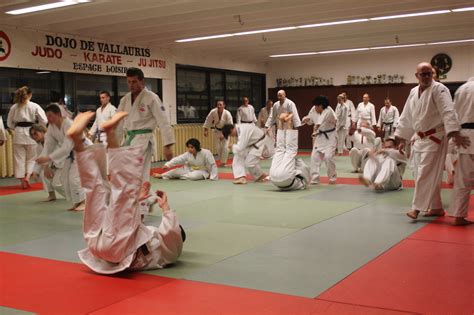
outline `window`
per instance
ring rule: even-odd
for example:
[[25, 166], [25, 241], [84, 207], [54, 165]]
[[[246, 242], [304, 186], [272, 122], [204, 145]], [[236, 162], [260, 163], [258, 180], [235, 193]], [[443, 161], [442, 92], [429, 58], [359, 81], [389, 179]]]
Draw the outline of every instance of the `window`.
[[[95, 111], [100, 104], [99, 97], [100, 91], [104, 90], [109, 92], [111, 96], [111, 103], [117, 107], [121, 97], [125, 95], [128, 91], [126, 77], [122, 77], [71, 73], [66, 73], [25, 69], [9, 68], [4, 68], [0, 67], [0, 114], [4, 122], [6, 122], [9, 109], [13, 103], [14, 92], [20, 87], [26, 85], [32, 90], [33, 94], [32, 101], [38, 104], [44, 108], [50, 103], [64, 101], [69, 111], [73, 112], [90, 110]], [[157, 94], [162, 98], [162, 80], [145, 78], [145, 83], [146, 87]]]
[[203, 122], [211, 109], [214, 108], [217, 100], [224, 100], [227, 108], [235, 118], [236, 109], [242, 104], [242, 97], [247, 96], [256, 109], [257, 112], [265, 103], [265, 75], [226, 70], [177, 65], [176, 70], [177, 102], [177, 123]]

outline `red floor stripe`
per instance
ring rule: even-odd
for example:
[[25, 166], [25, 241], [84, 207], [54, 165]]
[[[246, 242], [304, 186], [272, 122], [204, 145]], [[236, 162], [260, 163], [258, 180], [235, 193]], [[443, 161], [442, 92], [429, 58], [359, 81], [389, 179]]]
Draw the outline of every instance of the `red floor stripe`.
[[170, 282], [175, 280], [167, 278], [137, 273], [129, 273], [114, 277], [97, 275], [81, 264], [58, 261], [15, 254], [0, 252], [0, 305], [8, 307], [37, 313], [64, 314], [85, 314]]
[[29, 189], [22, 189], [20, 185], [12, 186], [0, 186], [0, 196], [3, 196], [12, 194], [23, 193], [41, 190], [43, 189], [42, 183], [33, 183]]
[[339, 283], [317, 297], [326, 300], [345, 303], [352, 303], [374, 307], [402, 309], [425, 314], [474, 314], [474, 254], [474, 247], [470, 246], [437, 242], [430, 242], [407, 239], [355, 272]]
[[[317, 297], [325, 300], [390, 308], [395, 307], [416, 312], [435, 314], [474, 314], [474, 225], [459, 227], [450, 225], [452, 218], [441, 217], [411, 235], [406, 239], [382, 255], [367, 264], [333, 287], [329, 289]], [[470, 196], [469, 218], [474, 221], [474, 196]]]
[[403, 312], [325, 301], [228, 286], [181, 280], [177, 280], [138, 273], [129, 273], [113, 276], [102, 276], [93, 273], [81, 264], [58, 261], [8, 253], [0, 252], [0, 305], [11, 308], [44, 314], [83, 314], [93, 312], [97, 314], [298, 314], [403, 314]]
[[402, 312], [385, 310], [318, 300], [241, 288], [182, 280], [178, 280], [161, 287], [151, 290], [92, 313], [93, 315], [120, 314], [174, 314], [178, 315], [185, 314], [207, 315], [218, 314], [234, 314], [261, 315], [270, 314], [274, 315], [301, 314], [361, 314], [373, 315], [380, 314], [405, 314]]

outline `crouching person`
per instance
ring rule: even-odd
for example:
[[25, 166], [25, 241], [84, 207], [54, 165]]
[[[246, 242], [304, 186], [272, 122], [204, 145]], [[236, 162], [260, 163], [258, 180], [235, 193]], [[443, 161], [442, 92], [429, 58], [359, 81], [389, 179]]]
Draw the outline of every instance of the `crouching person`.
[[246, 168], [250, 173], [256, 182], [260, 182], [264, 181], [268, 175], [263, 172], [260, 166], [260, 158], [268, 143], [271, 143], [271, 139], [266, 135], [264, 131], [253, 124], [243, 124], [237, 125], [227, 124], [222, 127], [222, 132], [226, 141], [230, 135], [239, 137], [237, 143], [233, 145], [232, 150], [234, 156], [232, 166], [234, 178], [234, 184], [246, 184]]
[[[94, 112], [80, 113], [67, 133], [68, 137], [72, 138], [77, 156], [77, 161], [81, 183], [86, 192], [86, 203], [83, 230], [87, 248], [78, 252], [80, 259], [95, 272], [103, 274], [113, 274], [127, 269], [134, 270], [142, 270], [162, 268], [169, 264], [176, 262], [181, 253], [185, 236], [184, 232], [179, 224], [175, 211], [170, 210], [166, 193], [159, 192], [158, 202], [163, 214], [160, 227], [146, 226], [142, 223], [139, 202], [142, 185], [142, 174], [145, 164], [143, 148], [139, 147], [120, 147], [115, 136], [116, 125], [129, 114], [125, 112], [119, 112], [101, 126], [107, 134], [108, 144], [108, 152], [103, 144], [98, 144], [85, 148], [82, 139], [82, 134], [88, 123], [94, 117]], [[110, 181], [107, 176], [106, 161], [108, 157]]]

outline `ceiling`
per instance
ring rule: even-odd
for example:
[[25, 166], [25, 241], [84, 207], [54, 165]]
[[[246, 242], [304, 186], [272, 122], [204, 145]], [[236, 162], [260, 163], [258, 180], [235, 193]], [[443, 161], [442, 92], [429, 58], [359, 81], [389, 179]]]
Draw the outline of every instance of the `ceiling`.
[[228, 57], [235, 60], [256, 61], [269, 61], [269, 55], [312, 51], [318, 51], [390, 45], [429, 42], [474, 38], [474, 11], [341, 25], [249, 35], [176, 44], [177, 39], [317, 23], [447, 9], [473, 6], [473, 0], [386, 0], [292, 0], [286, 1], [264, 0], [115, 0], [111, 1], [99, 0], [74, 6], [16, 16], [5, 14], [6, 11], [55, 1], [1, 0], [0, 5], [0, 24], [71, 34], [114, 42], [126, 42], [144, 46], [159, 47], [176, 51], [183, 49], [187, 52]]

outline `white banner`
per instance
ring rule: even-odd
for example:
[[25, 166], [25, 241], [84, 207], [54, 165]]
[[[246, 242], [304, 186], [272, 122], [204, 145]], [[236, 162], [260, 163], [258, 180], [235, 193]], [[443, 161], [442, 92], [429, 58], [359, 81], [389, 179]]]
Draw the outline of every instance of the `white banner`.
[[151, 48], [121, 43], [114, 43], [101, 40], [93, 40], [76, 36], [30, 30], [23, 30], [0, 25], [0, 67], [6, 67], [58, 71], [121, 76], [125, 75], [127, 68], [136, 67], [141, 68], [147, 78], [153, 78], [172, 79], [172, 72], [167, 63], [165, 57]]

